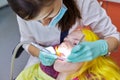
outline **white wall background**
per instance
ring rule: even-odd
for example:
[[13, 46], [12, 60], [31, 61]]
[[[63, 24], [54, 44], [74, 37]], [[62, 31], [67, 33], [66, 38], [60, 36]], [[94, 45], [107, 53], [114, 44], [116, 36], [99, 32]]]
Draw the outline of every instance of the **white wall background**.
[[7, 5], [7, 0], [0, 0], [0, 7], [2, 7], [6, 5]]

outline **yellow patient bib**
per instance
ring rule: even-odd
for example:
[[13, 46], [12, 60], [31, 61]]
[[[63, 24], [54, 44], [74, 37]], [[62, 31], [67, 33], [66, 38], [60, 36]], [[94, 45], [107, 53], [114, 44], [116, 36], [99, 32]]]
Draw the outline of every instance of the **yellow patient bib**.
[[49, 76], [40, 69], [39, 63], [37, 64], [35, 64], [27, 68], [26, 68], [20, 73], [16, 79], [17, 80], [56, 80], [54, 79], [53, 78]]

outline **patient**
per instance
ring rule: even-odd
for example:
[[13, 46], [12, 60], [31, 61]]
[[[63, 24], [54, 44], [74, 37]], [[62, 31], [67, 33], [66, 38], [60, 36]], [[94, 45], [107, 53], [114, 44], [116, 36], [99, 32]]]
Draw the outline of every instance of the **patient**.
[[[54, 75], [57, 75], [57, 78], [54, 78], [47, 74], [40, 68], [39, 63], [33, 65], [25, 69], [20, 73], [16, 79], [17, 80], [104, 80], [102, 79], [107, 80], [119, 80], [120, 76], [120, 71], [119, 67], [114, 63], [116, 62], [113, 62], [109, 56], [105, 56], [99, 57], [93, 60], [88, 62], [84, 62], [74, 63], [67, 62], [67, 58], [69, 55], [71, 51], [72, 47], [73, 47], [80, 42], [78, 40], [70, 39], [69, 36], [67, 36], [62, 44], [58, 46], [58, 51], [57, 55], [59, 56], [57, 60], [55, 61], [54, 65], [54, 69], [58, 72], [60, 73]], [[81, 39], [83, 34], [85, 37], [80, 41], [96, 41], [98, 38], [93, 32], [87, 29], [81, 29], [81, 37], [80, 35]], [[74, 31], [69, 35], [74, 35], [75, 33], [75, 31]]]
[[[67, 60], [61, 61], [63, 60], [56, 60], [56, 62], [54, 64], [54, 69], [59, 72], [60, 72], [57, 78], [57, 80], [119, 80], [120, 76], [120, 68], [116, 65], [114, 61], [113, 62], [109, 56], [101, 56], [103, 57], [99, 57], [93, 60], [88, 62], [84, 62], [74, 63], [67, 62]], [[72, 49], [72, 47], [76, 46], [73, 44], [78, 44], [78, 41], [75, 42], [77, 43], [71, 43], [74, 42], [70, 40], [68, 36], [63, 43], [59, 46], [59, 48], [58, 48], [59, 52], [66, 54], [68, 55], [65, 57], [69, 56], [70, 53]], [[93, 32], [87, 29], [82, 29], [80, 34], [85, 36], [83, 41], [95, 41], [99, 39]], [[72, 35], [76, 34], [74, 33], [76, 32], [72, 32]], [[61, 48], [63, 49], [59, 49], [60, 48]], [[68, 50], [65, 50], [66, 49]]]

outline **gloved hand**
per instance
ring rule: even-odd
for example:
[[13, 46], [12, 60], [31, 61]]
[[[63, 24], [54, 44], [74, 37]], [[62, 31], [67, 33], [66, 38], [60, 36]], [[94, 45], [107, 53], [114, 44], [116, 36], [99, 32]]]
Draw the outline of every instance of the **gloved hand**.
[[57, 58], [58, 57], [54, 54], [53, 54], [49, 51], [41, 50], [39, 54], [39, 59], [42, 64], [46, 66], [50, 66], [54, 64], [54, 63]]
[[104, 40], [97, 40], [99, 41], [91, 42], [82, 42], [77, 45], [74, 47], [73, 48], [70, 55], [68, 56], [67, 61], [69, 62], [73, 62], [73, 63], [77, 62], [81, 62], [88, 61], [95, 59], [96, 57], [106, 55], [108, 52], [108, 45], [106, 41]]

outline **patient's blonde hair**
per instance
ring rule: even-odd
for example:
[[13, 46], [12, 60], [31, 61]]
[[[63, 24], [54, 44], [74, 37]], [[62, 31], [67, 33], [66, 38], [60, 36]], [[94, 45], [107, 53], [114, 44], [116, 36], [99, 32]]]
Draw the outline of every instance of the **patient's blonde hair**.
[[[80, 80], [119, 80], [120, 78], [120, 69], [116, 64], [110, 57], [111, 56], [102, 56], [100, 57], [99, 57], [93, 60], [88, 62], [84, 62], [84, 63], [78, 72], [76, 72], [76, 73], [69, 76], [68, 76], [67, 80], [71, 80], [71, 78], [75, 78], [76, 77]], [[82, 29], [82, 32], [85, 36], [85, 40], [88, 41], [95, 41], [99, 39], [97, 35], [90, 30], [88, 29]]]

